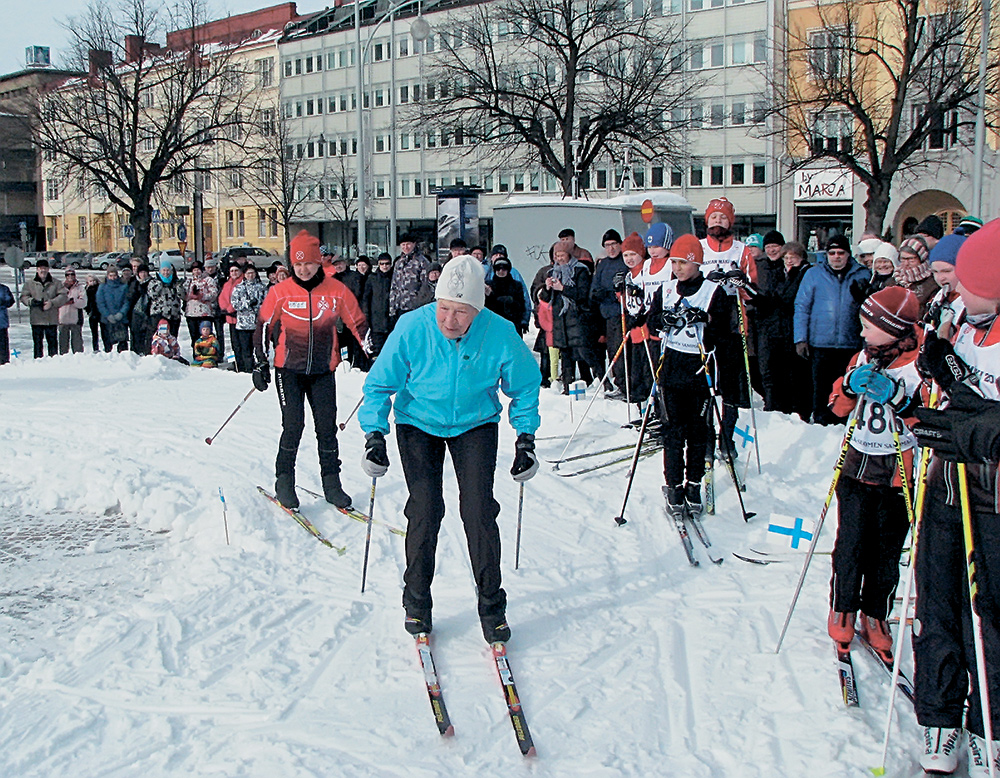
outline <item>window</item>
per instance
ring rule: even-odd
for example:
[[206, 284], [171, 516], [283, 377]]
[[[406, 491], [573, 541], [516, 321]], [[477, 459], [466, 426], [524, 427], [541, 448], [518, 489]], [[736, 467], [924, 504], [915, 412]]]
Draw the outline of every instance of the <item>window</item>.
[[243, 187], [243, 172], [238, 170], [229, 171], [229, 184], [231, 189], [238, 190]]
[[843, 42], [846, 32], [846, 27], [811, 32], [808, 37], [809, 55], [809, 65], [812, 77], [817, 80], [826, 80], [842, 78], [846, 75], [846, 67], [848, 56], [843, 47]]
[[376, 190], [375, 193], [376, 198], [384, 198], [386, 195], [386, 183], [384, 179], [377, 179], [375, 183]]
[[380, 42], [373, 45], [373, 61], [381, 61], [386, 57], [385, 55], [386, 49], [384, 44]]
[[295, 103], [295, 117], [303, 117], [303, 104], [300, 100]]
[[283, 62], [284, 70], [284, 77], [291, 77], [293, 73], [293, 64], [291, 60], [287, 60]]
[[259, 114], [259, 126], [261, 134], [266, 137], [273, 137], [276, 133], [276, 112], [272, 107], [267, 109], [262, 109]]
[[691, 105], [690, 112], [690, 123], [692, 128], [696, 129], [700, 129], [702, 126], [704, 115], [704, 108], [703, 104], [699, 102], [696, 102]]
[[308, 141], [306, 144], [306, 157], [310, 159], [315, 158], [315, 143], [312, 141]]
[[61, 184], [59, 180], [55, 178], [46, 180], [46, 200], [51, 201], [60, 199], [61, 191]]
[[433, 33], [426, 38], [425, 45], [425, 49], [426, 53], [434, 53], [436, 45], [435, 38]]
[[846, 111], [826, 111], [815, 116], [812, 143], [813, 154], [820, 155], [826, 152], [834, 153], [839, 151], [850, 153], [852, 146], [852, 122], [851, 115]]
[[671, 187], [681, 187], [683, 183], [683, 171], [680, 169], [672, 169], [671, 174], [670, 183]]
[[711, 125], [714, 127], [720, 127], [724, 125], [725, 111], [725, 104], [721, 102], [711, 104]]
[[399, 144], [398, 148], [401, 150], [408, 150], [410, 147], [410, 137], [409, 133], [402, 133], [399, 137]]
[[78, 216], [78, 230], [80, 239], [86, 239], [88, 235], [88, 222], [86, 216]]
[[386, 151], [386, 136], [380, 135], [376, 135], [375, 140], [375, 152], [379, 153]]
[[311, 56], [305, 58], [305, 73], [313, 73], [313, 59]]
[[302, 75], [302, 60], [297, 58], [294, 62], [295, 75]]
[[929, 128], [927, 136], [926, 148], [935, 150], [952, 148], [958, 141], [958, 111], [935, 111], [926, 116], [927, 109], [925, 105], [914, 105], [911, 110], [913, 127], [923, 119], [927, 122]]
[[733, 125], [741, 126], [745, 124], [746, 105], [743, 99], [738, 99], [732, 103], [732, 121]]
[[692, 166], [690, 169], [690, 186], [695, 187], [699, 187], [703, 185], [703, 169], [699, 166]]
[[632, 171], [634, 184], [640, 189], [645, 188], [645, 174], [646, 172], [644, 167], [634, 167]]
[[332, 70], [337, 68], [337, 63], [336, 52], [329, 52], [327, 55], [327, 69]]
[[723, 185], [723, 173], [724, 169], [723, 165], [712, 165], [710, 168], [710, 182], [712, 186], [719, 186]]
[[510, 191], [511, 185], [511, 178], [510, 174], [501, 174], [499, 177], [499, 192], [506, 193]]
[[196, 170], [194, 174], [194, 186], [197, 191], [207, 192], [208, 191], [212, 191], [212, 184], [213, 184], [211, 172], [206, 170]]
[[607, 170], [603, 169], [598, 169], [596, 177], [597, 189], [606, 190], [608, 186], [608, 181]]
[[245, 237], [245, 224], [244, 215], [245, 213], [243, 209], [238, 209], [236, 213], [237, 215], [237, 237]]
[[722, 67], [724, 64], [724, 41], [716, 41], [709, 44], [710, 56], [710, 61], [711, 67]]
[[437, 135], [436, 131], [429, 131], [426, 136], [426, 147], [430, 149], [431, 148], [435, 148], [437, 144]]
[[311, 116], [315, 114], [314, 107], [314, 102], [313, 98], [306, 101], [306, 115]]
[[704, 0], [690, 0], [690, 10], [695, 11], [704, 9]]
[[147, 153], [151, 153], [155, 151], [156, 143], [156, 139], [152, 137], [143, 138], [141, 146], [143, 152]]
[[765, 166], [762, 162], [753, 164], [752, 183], [757, 184], [765, 184]]
[[258, 226], [257, 237], [267, 237], [267, 215], [265, 210], [258, 208], [257, 211], [257, 224]]
[[402, 179], [399, 183], [399, 196], [404, 197], [410, 197], [410, 183], [409, 179]]
[[422, 192], [422, 181], [419, 179], [415, 179], [413, 183], [414, 183], [414, 196], [421, 196]]
[[385, 90], [381, 89], [375, 89], [375, 106], [380, 107], [385, 105]]
[[691, 51], [690, 60], [690, 65], [689, 69], [694, 70], [701, 70], [704, 66], [704, 47], [699, 44], [694, 44]]
[[767, 61], [767, 41], [765, 35], [757, 35], [753, 41], [753, 58], [755, 63], [762, 63]]
[[276, 208], [271, 208], [269, 212], [270, 218], [269, 222], [270, 232], [270, 237], [277, 237], [279, 225], [278, 220], [278, 213]]
[[408, 38], [404, 37], [399, 40], [399, 57], [405, 57], [409, 56], [409, 42]]
[[335, 113], [337, 110], [337, 96], [330, 96], [328, 99], [328, 113]]
[[731, 165], [731, 170], [730, 183], [734, 185], [743, 185], [745, 182], [745, 165], [741, 163]]
[[524, 179], [524, 175], [520, 173], [514, 175], [514, 183], [513, 188], [515, 192], [522, 192], [525, 190]]
[[738, 64], [745, 64], [747, 60], [746, 49], [746, 42], [743, 38], [739, 38], [732, 41], [731, 46], [731, 63], [735, 65]]
[[235, 234], [235, 215], [233, 210], [226, 210], [226, 231], [227, 237], [232, 238]]

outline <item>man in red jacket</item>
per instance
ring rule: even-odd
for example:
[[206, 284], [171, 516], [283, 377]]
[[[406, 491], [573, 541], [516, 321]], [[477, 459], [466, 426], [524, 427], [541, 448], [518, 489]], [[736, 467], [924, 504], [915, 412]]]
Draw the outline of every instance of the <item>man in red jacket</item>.
[[341, 508], [350, 507], [352, 500], [341, 487], [339, 450], [337, 438], [335, 369], [340, 362], [340, 350], [336, 333], [338, 322], [343, 321], [361, 343], [365, 343], [369, 328], [355, 298], [343, 284], [325, 273], [321, 265], [319, 241], [302, 230], [290, 243], [293, 276], [271, 287], [260, 310], [254, 337], [255, 355], [253, 382], [258, 391], [265, 391], [270, 382], [270, 368], [265, 344], [274, 348], [275, 378], [282, 415], [282, 430], [275, 466], [276, 472], [275, 495], [282, 505], [294, 509], [300, 505], [295, 490], [295, 460], [304, 425], [304, 404], [307, 397], [313, 412], [324, 494], [327, 501]]

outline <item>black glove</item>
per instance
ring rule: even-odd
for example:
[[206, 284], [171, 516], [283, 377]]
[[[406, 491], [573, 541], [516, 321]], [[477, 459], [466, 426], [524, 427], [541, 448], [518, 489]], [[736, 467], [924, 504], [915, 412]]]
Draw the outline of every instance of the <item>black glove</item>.
[[932, 448], [942, 459], [971, 463], [1000, 461], [1000, 402], [985, 400], [964, 384], [956, 383], [949, 395], [949, 406], [944, 410], [917, 408], [916, 413], [919, 422], [913, 430], [921, 446]]
[[645, 296], [645, 291], [642, 287], [632, 283], [626, 283], [625, 288], [625, 292], [628, 296], [639, 299], [643, 299]]
[[270, 364], [265, 360], [255, 363], [252, 373], [252, 380], [254, 388], [261, 392], [265, 391], [269, 385], [271, 381]]
[[389, 463], [385, 439], [383, 433], [375, 431], [366, 435], [365, 455], [362, 460], [362, 468], [369, 477], [375, 478], [383, 476], [388, 471]]
[[969, 367], [955, 352], [951, 344], [946, 340], [939, 338], [934, 332], [928, 332], [924, 343], [920, 350], [915, 366], [918, 372], [922, 377], [936, 381], [942, 390], [950, 395], [952, 387], [956, 382], [962, 382], [974, 375]]
[[706, 323], [710, 320], [707, 312], [699, 308], [693, 307], [688, 307], [681, 310], [685, 323], [689, 325], [692, 325], [700, 323]]
[[535, 448], [534, 435], [529, 433], [521, 433], [517, 439], [515, 447], [515, 458], [510, 471], [514, 481], [523, 482], [532, 478], [538, 470], [538, 462], [534, 452]]
[[614, 275], [612, 284], [614, 292], [621, 292], [625, 288], [627, 272], [619, 272]]
[[43, 300], [31, 299], [29, 305], [29, 307], [35, 308], [39, 308], [43, 307]]
[[641, 309], [637, 314], [633, 315], [626, 312], [625, 321], [625, 325], [626, 333], [638, 327], [641, 327], [648, 322], [652, 326], [654, 322], [648, 321], [647, 312], [645, 309]]
[[711, 281], [715, 283], [721, 283], [725, 280], [726, 276], [726, 272], [720, 268], [716, 268], [711, 271], [706, 276], [707, 280]]
[[752, 297], [758, 294], [758, 291], [745, 274], [741, 271], [737, 269], [729, 270], [725, 275], [725, 283], [737, 289], [742, 290]]
[[863, 303], [869, 295], [869, 283], [858, 280], [854, 280], [849, 286], [849, 290], [854, 300], [859, 303]]
[[686, 319], [682, 310], [678, 308], [670, 308], [662, 311], [659, 324], [660, 324], [659, 331], [681, 330], [686, 324]]

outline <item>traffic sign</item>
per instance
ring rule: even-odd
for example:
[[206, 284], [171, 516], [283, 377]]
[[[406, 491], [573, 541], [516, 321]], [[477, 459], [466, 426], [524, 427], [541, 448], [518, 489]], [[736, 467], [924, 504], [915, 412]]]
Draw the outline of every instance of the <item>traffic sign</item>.
[[654, 207], [652, 202], [650, 199], [646, 199], [641, 203], [640, 214], [643, 221], [649, 225], [652, 221], [654, 214]]
[[177, 235], [178, 241], [182, 241], [182, 242], [187, 240], [187, 229], [185, 223], [180, 223], [177, 229]]
[[178, 241], [178, 247], [182, 254], [185, 252], [187, 244], [186, 241]]
[[5, 250], [4, 257], [6, 264], [13, 268], [21, 268], [24, 263], [24, 252], [21, 248], [14, 246], [10, 246]]
[[18, 226], [19, 230], [26, 230], [28, 224], [24, 221], [19, 221]]
[[129, 224], [125, 224], [122, 228], [122, 234], [124, 238], [131, 239], [135, 237], [135, 229], [133, 225]]

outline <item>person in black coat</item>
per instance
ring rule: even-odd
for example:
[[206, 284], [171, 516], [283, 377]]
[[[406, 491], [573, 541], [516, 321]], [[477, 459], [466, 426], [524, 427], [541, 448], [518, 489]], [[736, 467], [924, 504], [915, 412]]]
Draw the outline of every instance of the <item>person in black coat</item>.
[[581, 378], [589, 385], [593, 379], [591, 368], [595, 362], [590, 345], [589, 333], [590, 287], [591, 277], [590, 272], [584, 264], [572, 256], [570, 248], [561, 241], [553, 248], [554, 265], [550, 269], [545, 280], [545, 286], [538, 293], [539, 299], [551, 304], [553, 317], [553, 344], [560, 352], [562, 384], [562, 394], [568, 394], [569, 386], [575, 378], [578, 365]]
[[372, 344], [372, 359], [378, 356], [392, 328], [389, 312], [389, 293], [392, 280], [393, 268], [392, 257], [387, 253], [381, 253], [378, 258], [376, 269], [369, 275], [365, 285], [361, 307], [369, 326]]
[[[334, 278], [344, 284], [356, 299], [360, 306], [363, 298], [364, 280], [361, 274], [349, 267], [348, 260], [344, 257], [338, 256], [333, 258], [332, 265], [332, 274]], [[371, 361], [348, 328], [341, 321], [337, 328], [338, 340], [347, 349], [348, 361], [352, 367], [356, 367], [366, 372], [370, 369]]]
[[[608, 360], [613, 359], [621, 344], [623, 336], [623, 314], [621, 302], [614, 288], [614, 278], [629, 271], [622, 257], [622, 239], [616, 230], [608, 230], [603, 236], [603, 245], [607, 256], [598, 259], [590, 293], [595, 323], [602, 326]], [[621, 393], [625, 395], [625, 359], [620, 359], [615, 364], [612, 375], [615, 386]], [[612, 389], [611, 385], [606, 385], [607, 391]]]
[[812, 390], [810, 363], [796, 354], [793, 335], [794, 302], [802, 279], [809, 268], [806, 249], [801, 243], [790, 242], [783, 245], [776, 261], [769, 257], [758, 261], [758, 293], [752, 300], [757, 322], [757, 346], [764, 389], [764, 410], [798, 414], [804, 420], [809, 420]]
[[485, 302], [486, 308], [496, 313], [511, 322], [519, 334], [523, 336], [524, 332], [525, 304], [522, 285], [511, 276], [512, 264], [506, 256], [500, 255], [492, 263], [493, 277], [487, 285], [487, 292]]

